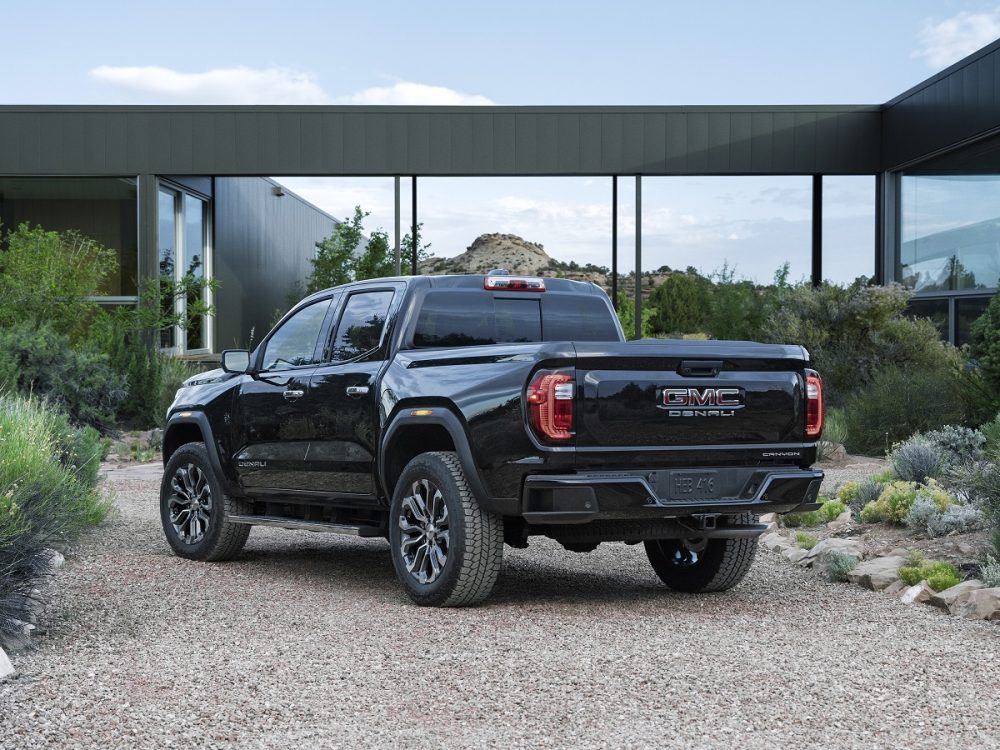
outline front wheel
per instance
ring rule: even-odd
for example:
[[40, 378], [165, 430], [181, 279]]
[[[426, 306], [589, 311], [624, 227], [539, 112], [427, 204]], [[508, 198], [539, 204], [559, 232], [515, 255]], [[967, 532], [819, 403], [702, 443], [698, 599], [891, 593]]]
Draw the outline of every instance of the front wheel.
[[393, 562], [397, 575], [410, 598], [419, 605], [446, 607], [466, 606], [479, 603], [489, 595], [499, 574], [503, 549], [503, 521], [501, 517], [483, 510], [471, 490], [455, 452], [429, 452], [417, 456], [406, 467], [397, 482], [390, 511], [389, 534]]
[[250, 531], [250, 525], [231, 523], [228, 516], [240, 513], [237, 502], [227, 495], [214, 472], [204, 443], [189, 443], [180, 447], [170, 458], [165, 467], [160, 493], [161, 522], [168, 542], [177, 556], [200, 561], [218, 561], [232, 559], [242, 550]]
[[[676, 591], [694, 593], [723, 591], [733, 588], [743, 579], [753, 563], [758, 544], [756, 537], [735, 539], [672, 539], [645, 541], [645, 550], [652, 567], [664, 584]], [[754, 517], [749, 513], [737, 518], [737, 524], [754, 524]]]

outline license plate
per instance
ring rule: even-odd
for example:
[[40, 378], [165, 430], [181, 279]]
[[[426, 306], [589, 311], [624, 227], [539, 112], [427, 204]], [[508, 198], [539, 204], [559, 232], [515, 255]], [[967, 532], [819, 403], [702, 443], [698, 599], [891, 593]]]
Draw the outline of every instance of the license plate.
[[675, 501], [713, 499], [721, 498], [721, 484], [717, 471], [672, 471], [670, 475], [668, 487], [669, 499]]

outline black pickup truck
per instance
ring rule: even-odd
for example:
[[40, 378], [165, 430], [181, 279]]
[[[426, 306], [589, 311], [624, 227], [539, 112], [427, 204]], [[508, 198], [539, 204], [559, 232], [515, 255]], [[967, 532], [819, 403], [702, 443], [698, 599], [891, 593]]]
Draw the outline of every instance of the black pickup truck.
[[574, 552], [589, 552], [605, 541], [643, 542], [653, 569], [669, 588], [686, 592], [720, 591], [736, 585], [750, 568], [761, 531], [756, 513], [814, 509], [823, 473], [812, 468], [823, 423], [822, 383], [802, 347], [741, 342], [657, 340], [626, 342], [608, 296], [595, 285], [561, 279], [492, 274], [395, 278], [354, 283], [314, 294], [295, 305], [253, 352], [230, 350], [222, 354], [222, 368], [185, 381], [169, 411], [163, 441], [162, 524], [175, 553], [197, 560], [225, 560], [239, 554], [253, 524], [387, 538], [398, 577], [415, 603], [438, 606], [471, 605], [487, 597], [499, 575], [503, 546], [525, 547], [533, 535], [548, 536]]

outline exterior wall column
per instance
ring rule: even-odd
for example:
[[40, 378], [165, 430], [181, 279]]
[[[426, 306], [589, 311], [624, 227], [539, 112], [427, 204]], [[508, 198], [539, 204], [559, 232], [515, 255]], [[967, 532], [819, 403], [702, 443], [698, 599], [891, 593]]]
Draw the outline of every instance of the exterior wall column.
[[635, 308], [635, 339], [642, 339], [642, 290], [641, 286], [642, 280], [641, 274], [642, 266], [641, 224], [642, 212], [642, 175], [636, 175], [635, 180], [635, 272], [634, 304]]
[[823, 284], [823, 249], [822, 245], [823, 231], [823, 176], [815, 173], [812, 177], [812, 251], [811, 274], [812, 286], [817, 287]]

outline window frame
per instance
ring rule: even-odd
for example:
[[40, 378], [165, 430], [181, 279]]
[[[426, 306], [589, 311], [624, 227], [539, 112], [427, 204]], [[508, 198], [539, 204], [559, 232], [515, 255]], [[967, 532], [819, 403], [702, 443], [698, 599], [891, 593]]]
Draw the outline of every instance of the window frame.
[[[401, 295], [399, 285], [374, 285], [345, 290], [336, 311], [335, 318], [328, 327], [319, 357], [320, 364], [324, 366], [339, 366], [371, 358], [371, 355], [384, 350], [392, 318]], [[377, 345], [349, 359], [338, 360], [332, 359], [333, 349], [333, 341], [345, 313], [351, 297], [361, 294], [377, 292], [388, 292], [392, 295], [387, 308], [386, 317]]]
[[[340, 305], [340, 299], [342, 295], [338, 293], [321, 297], [299, 306], [290, 311], [272, 330], [261, 343], [254, 357], [254, 372], [261, 374], [265, 374], [295, 371], [307, 368], [313, 368], [321, 364], [326, 340], [330, 332], [331, 321]], [[328, 305], [313, 347], [312, 362], [305, 364], [292, 366], [279, 369], [264, 369], [263, 365], [268, 347], [275, 336], [302, 311], [322, 303]]]

